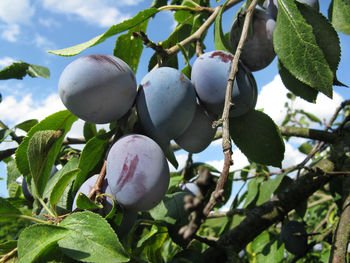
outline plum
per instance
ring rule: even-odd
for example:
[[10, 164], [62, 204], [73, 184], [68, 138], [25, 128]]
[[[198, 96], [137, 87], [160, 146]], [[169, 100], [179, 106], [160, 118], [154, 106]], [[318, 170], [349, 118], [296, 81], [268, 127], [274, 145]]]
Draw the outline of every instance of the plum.
[[183, 73], [176, 69], [168, 67], [163, 67], [150, 71], [141, 81], [140, 89], [137, 96], [136, 103], [139, 120], [145, 133], [159, 144], [164, 149], [168, 144], [170, 140], [179, 137], [190, 124], [196, 111], [196, 94], [191, 82]]
[[[224, 107], [226, 88], [233, 57], [231, 53], [219, 50], [205, 53], [198, 57], [194, 62], [191, 74], [191, 79], [201, 103], [205, 108], [208, 111], [218, 116], [221, 115]], [[257, 88], [255, 80], [251, 72], [241, 63], [240, 64], [234, 82], [231, 101], [234, 104], [231, 108], [230, 113], [230, 117], [234, 117], [242, 115], [255, 107], [257, 99]]]
[[[259, 7], [256, 7], [253, 14], [252, 21], [252, 33], [248, 35], [246, 40], [241, 54], [240, 59], [247, 68], [251, 71], [257, 71], [262, 69], [268, 66], [272, 62], [276, 55], [274, 51], [273, 44], [273, 34], [276, 24], [276, 23], [272, 16], [265, 10]], [[243, 21], [236, 18], [233, 23], [230, 30], [230, 45], [233, 52], [235, 52], [239, 42], [242, 30], [243, 25]]]
[[146, 136], [138, 134], [130, 134], [122, 137], [113, 144], [108, 153], [107, 157], [106, 176], [112, 195], [123, 208], [132, 211], [146, 211], [156, 206], [166, 194], [169, 185], [170, 175], [168, 163], [160, 146], [150, 138]]
[[[99, 176], [99, 174], [95, 174], [89, 178], [81, 185], [74, 198], [73, 204], [72, 207], [72, 211], [73, 211], [77, 208], [76, 203], [79, 193], [82, 193], [86, 195], [86, 196], [90, 193], [94, 186]], [[105, 208], [104, 211], [106, 214], [111, 211], [113, 205], [113, 201], [111, 199], [107, 197], [105, 200], [106, 200], [106, 203], [104, 207]], [[101, 188], [101, 192], [104, 193], [105, 193], [108, 186], [108, 182], [107, 182], [106, 178], [105, 178], [102, 183]]]
[[203, 108], [203, 107], [197, 104], [195, 114], [191, 123], [187, 128], [180, 136], [175, 139], [175, 141], [180, 147], [189, 152], [194, 153], [198, 153], [202, 151], [209, 146], [213, 139], [215, 135], [217, 128], [212, 127], [213, 120], [209, 116]]
[[58, 86], [60, 98], [67, 109], [80, 118], [88, 122], [100, 124], [108, 123], [119, 119], [126, 114], [133, 104], [136, 96], [136, 82], [134, 74], [130, 68], [125, 62], [118, 58], [110, 55], [98, 54], [81, 57], [73, 61], [65, 68], [60, 77]]
[[307, 246], [307, 233], [304, 224], [295, 220], [291, 220], [293, 221], [289, 221], [282, 226], [281, 232], [280, 236], [285, 245], [285, 248], [291, 253], [295, 255], [302, 255], [306, 252]]
[[[265, 0], [264, 5], [265, 8], [266, 6], [267, 11], [274, 19], [275, 20], [277, 19], [278, 9], [278, 5], [277, 0]], [[315, 10], [319, 11], [319, 1], [317, 0], [297, 0], [298, 2], [307, 4], [308, 5], [314, 8]]]

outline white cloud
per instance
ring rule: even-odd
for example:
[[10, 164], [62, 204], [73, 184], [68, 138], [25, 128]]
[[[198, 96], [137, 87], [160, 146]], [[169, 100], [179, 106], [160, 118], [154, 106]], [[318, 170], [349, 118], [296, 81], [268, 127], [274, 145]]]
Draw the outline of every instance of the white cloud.
[[36, 33], [33, 41], [35, 45], [39, 48], [44, 49], [54, 49], [55, 45], [56, 44], [45, 37], [37, 33]]
[[28, 24], [35, 13], [35, 8], [31, 5], [29, 0], [1, 0], [0, 3], [0, 20], [8, 24]]
[[51, 94], [45, 99], [41, 102], [34, 101], [31, 94], [28, 94], [21, 98], [10, 96], [6, 96], [0, 104], [0, 119], [4, 121], [9, 126], [14, 125], [23, 121], [30, 119], [37, 119], [41, 120], [51, 114], [57, 111], [65, 109], [62, 103], [57, 94]]
[[0, 67], [5, 67], [13, 63], [14, 61], [15, 63], [15, 59], [11, 58], [11, 57], [6, 56], [2, 58], [0, 58]]
[[[110, 1], [88, 0], [43, 0], [44, 7], [50, 11], [71, 15], [78, 16], [82, 19], [90, 23], [95, 24], [102, 27], [107, 27], [122, 21], [129, 16], [121, 12], [116, 8], [114, 6], [116, 2]], [[134, 3], [134, 1], [127, 1], [131, 3]]]
[[60, 25], [61, 24], [57, 21], [51, 18], [39, 18], [38, 20], [39, 24], [40, 24], [46, 27], [50, 28], [55, 27], [59, 27]]
[[[256, 109], [264, 109], [264, 112], [270, 116], [279, 126], [284, 119], [286, 115], [286, 109], [284, 105], [287, 100], [286, 96], [289, 91], [285, 88], [279, 75], [276, 75], [274, 80], [262, 88], [259, 94]], [[337, 107], [339, 106], [343, 99], [338, 93], [334, 92], [333, 95], [333, 100], [320, 93], [315, 104], [306, 101], [298, 97], [296, 99], [294, 103], [294, 109], [302, 109], [315, 115], [322, 120], [325, 119], [329, 119], [332, 115]]]
[[1, 33], [1, 37], [6, 40], [10, 42], [16, 42], [20, 33], [20, 27], [16, 24], [8, 24], [10, 25], [2, 26], [3, 30]]

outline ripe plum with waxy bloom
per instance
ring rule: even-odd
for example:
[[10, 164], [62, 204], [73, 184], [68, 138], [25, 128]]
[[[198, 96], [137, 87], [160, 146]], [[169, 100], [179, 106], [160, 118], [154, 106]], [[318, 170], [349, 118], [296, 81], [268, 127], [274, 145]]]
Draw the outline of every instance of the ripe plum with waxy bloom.
[[133, 211], [146, 211], [156, 206], [166, 194], [168, 188], [170, 177], [168, 163], [161, 148], [158, 144], [147, 136], [136, 134], [131, 134], [121, 137], [110, 149], [107, 157], [106, 176], [112, 195], [118, 202], [122, 206], [126, 209]]
[[94, 54], [78, 58], [69, 64], [63, 71], [59, 80], [59, 95], [66, 108], [78, 117], [88, 122], [100, 124], [116, 121], [126, 114], [133, 104], [136, 96], [136, 82], [134, 74], [128, 65], [123, 61], [115, 56], [99, 54]]

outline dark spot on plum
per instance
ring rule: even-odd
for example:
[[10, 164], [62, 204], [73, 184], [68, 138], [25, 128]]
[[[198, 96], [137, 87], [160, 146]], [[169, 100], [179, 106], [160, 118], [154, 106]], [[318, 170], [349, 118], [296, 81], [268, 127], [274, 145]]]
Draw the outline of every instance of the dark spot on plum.
[[131, 137], [127, 142], [127, 143], [131, 143], [136, 141], [136, 139], [140, 139], [145, 140], [143, 136], [137, 135], [132, 135]]
[[128, 164], [128, 155], [125, 159], [121, 173], [121, 174], [117, 182], [117, 184], [119, 187], [119, 189], [122, 189], [127, 182], [131, 181], [135, 173], [139, 160], [138, 155], [135, 155], [133, 159], [130, 162], [129, 167]]
[[230, 54], [224, 53], [220, 51], [217, 51], [213, 52], [210, 56], [210, 58], [213, 58], [217, 56], [221, 59], [221, 61], [225, 63], [230, 62], [233, 60], [233, 56]]
[[150, 81], [145, 82], [147, 83], [142, 84], [140, 85], [144, 88], [145, 88], [149, 86], [151, 84]]
[[125, 71], [121, 65], [115, 60], [109, 56], [101, 54], [94, 54], [87, 57], [91, 59], [92, 59], [98, 62], [99, 63], [103, 63], [107, 62], [115, 66], [119, 71], [124, 72], [126, 72]]

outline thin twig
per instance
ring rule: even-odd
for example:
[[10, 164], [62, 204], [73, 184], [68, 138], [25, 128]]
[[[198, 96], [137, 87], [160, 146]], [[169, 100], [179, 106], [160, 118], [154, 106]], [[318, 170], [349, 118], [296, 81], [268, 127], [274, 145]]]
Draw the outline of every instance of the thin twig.
[[101, 194], [101, 187], [105, 177], [106, 173], [106, 167], [107, 161], [105, 160], [101, 169], [99, 176], [96, 181], [93, 188], [92, 189], [88, 195], [89, 198], [92, 199], [96, 196], [100, 194]]
[[242, 52], [245, 40], [246, 40], [250, 23], [253, 13], [254, 9], [258, 2], [258, 0], [253, 0], [247, 10], [242, 32], [238, 46], [233, 59], [230, 72], [226, 90], [224, 110], [221, 118], [223, 122], [222, 135], [223, 140], [222, 144], [224, 155], [224, 166], [216, 187], [208, 203], [203, 211], [205, 215], [208, 215], [215, 205], [218, 199], [222, 195], [219, 195], [225, 184], [228, 176], [230, 167], [233, 163], [232, 158], [232, 148], [230, 136], [229, 131], [229, 114], [231, 106], [231, 101], [233, 85], [234, 79], [238, 69], [239, 58]]
[[16, 254], [18, 250], [17, 246], [16, 248], [15, 248], [8, 253], [3, 256], [0, 260], [0, 263], [3, 263], [7, 261], [8, 259]]

